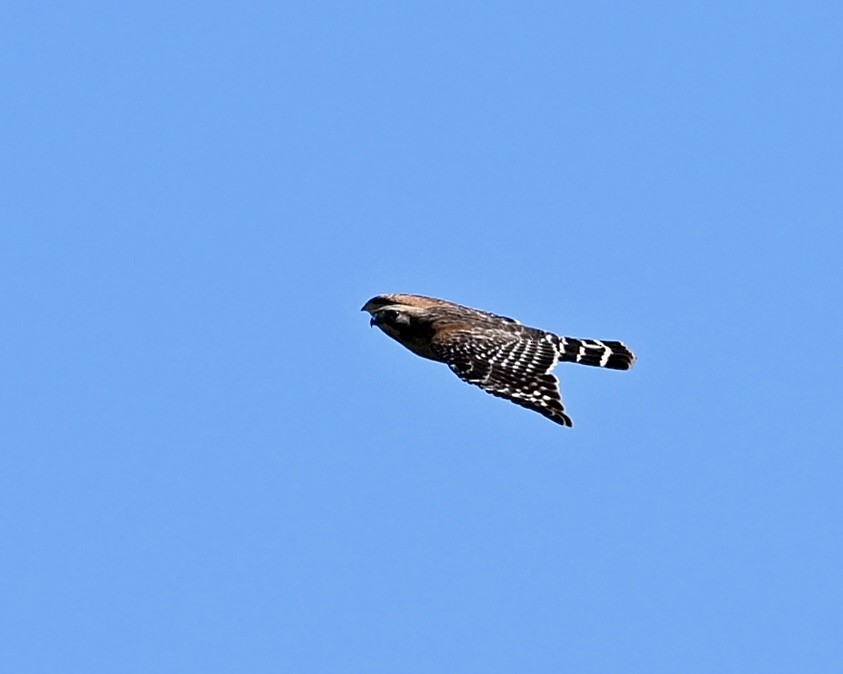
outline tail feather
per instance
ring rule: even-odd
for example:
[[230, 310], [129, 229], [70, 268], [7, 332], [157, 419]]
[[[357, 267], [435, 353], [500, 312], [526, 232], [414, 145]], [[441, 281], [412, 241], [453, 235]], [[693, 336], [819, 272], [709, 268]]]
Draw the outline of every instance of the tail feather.
[[563, 362], [573, 362], [581, 364], [620, 370], [627, 370], [631, 368], [635, 360], [635, 355], [620, 341], [579, 339], [567, 337], [558, 337], [559, 360]]

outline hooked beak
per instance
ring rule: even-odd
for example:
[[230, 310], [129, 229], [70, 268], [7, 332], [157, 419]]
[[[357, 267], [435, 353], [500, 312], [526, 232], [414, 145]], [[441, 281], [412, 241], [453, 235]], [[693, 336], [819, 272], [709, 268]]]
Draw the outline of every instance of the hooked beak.
[[376, 325], [376, 320], [370, 306], [371, 304], [371, 300], [365, 304], [361, 309], [361, 311], [369, 311], [371, 315], [370, 322], [370, 327]]

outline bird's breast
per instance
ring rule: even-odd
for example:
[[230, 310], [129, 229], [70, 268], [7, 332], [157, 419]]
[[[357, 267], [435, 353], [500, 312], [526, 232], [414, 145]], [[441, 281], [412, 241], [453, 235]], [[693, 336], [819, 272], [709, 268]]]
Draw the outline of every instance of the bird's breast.
[[429, 359], [439, 361], [431, 349], [431, 344], [432, 332], [428, 329], [415, 329], [412, 327], [399, 328], [393, 325], [385, 324], [377, 325], [390, 337], [397, 341], [417, 355]]

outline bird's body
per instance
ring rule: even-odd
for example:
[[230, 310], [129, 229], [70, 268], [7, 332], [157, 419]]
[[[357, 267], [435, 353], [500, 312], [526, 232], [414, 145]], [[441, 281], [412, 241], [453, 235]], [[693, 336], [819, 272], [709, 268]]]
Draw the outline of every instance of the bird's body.
[[571, 418], [564, 411], [556, 377], [550, 373], [559, 361], [567, 361], [621, 370], [630, 369], [636, 357], [619, 341], [591, 340], [560, 337], [552, 333], [522, 325], [513, 319], [430, 297], [405, 294], [384, 294], [370, 299], [361, 309], [372, 314], [370, 323], [418, 355], [428, 359], [446, 363], [460, 379], [480, 387], [493, 395], [504, 398], [539, 413], [561, 425], [572, 426]]

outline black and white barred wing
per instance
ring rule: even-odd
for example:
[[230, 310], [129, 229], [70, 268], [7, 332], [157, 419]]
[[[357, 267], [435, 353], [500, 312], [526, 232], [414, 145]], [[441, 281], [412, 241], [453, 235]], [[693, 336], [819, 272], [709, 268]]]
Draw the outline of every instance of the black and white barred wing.
[[434, 338], [431, 346], [434, 353], [445, 362], [460, 379], [481, 388], [491, 394], [537, 412], [559, 424], [570, 427], [572, 423], [563, 406], [557, 380], [550, 372], [560, 359], [555, 336], [527, 329], [515, 330], [464, 330], [449, 331]]

